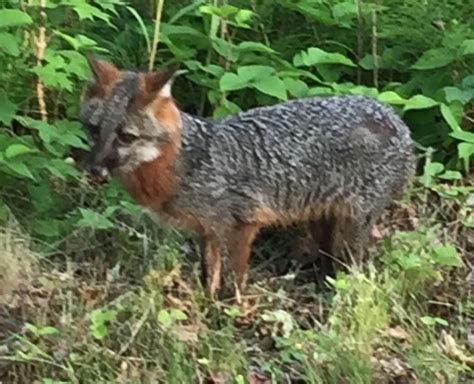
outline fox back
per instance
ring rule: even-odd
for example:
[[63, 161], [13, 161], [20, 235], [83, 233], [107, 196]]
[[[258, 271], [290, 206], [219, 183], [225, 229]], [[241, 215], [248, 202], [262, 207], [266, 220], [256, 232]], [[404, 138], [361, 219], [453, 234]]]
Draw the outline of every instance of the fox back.
[[[391, 108], [365, 96], [314, 97], [289, 101], [272, 106], [260, 107], [212, 122], [180, 112], [170, 95], [172, 72], [162, 71], [149, 74], [121, 72], [106, 62], [91, 60], [97, 80], [87, 95], [81, 110], [81, 118], [90, 135], [93, 146], [91, 165], [100, 174], [115, 173], [138, 201], [186, 228], [198, 231], [205, 238], [204, 258], [219, 266], [220, 253], [230, 253], [238, 279], [242, 281], [242, 267], [233, 259], [248, 259], [251, 243], [262, 226], [308, 221], [314, 224], [315, 242], [326, 243], [327, 253], [338, 254], [345, 246], [358, 247], [366, 242], [371, 227], [394, 197], [400, 192], [414, 171], [413, 145], [408, 128]], [[208, 285], [219, 286], [220, 268], [208, 266]], [[232, 249], [238, 249], [239, 255], [232, 256]]]

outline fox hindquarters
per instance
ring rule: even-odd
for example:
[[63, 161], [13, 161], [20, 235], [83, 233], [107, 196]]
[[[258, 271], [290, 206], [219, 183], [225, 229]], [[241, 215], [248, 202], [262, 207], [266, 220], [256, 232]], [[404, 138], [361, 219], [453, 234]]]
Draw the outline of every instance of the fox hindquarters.
[[221, 276], [227, 264], [234, 273], [237, 288], [243, 285], [253, 241], [262, 227], [304, 221], [310, 222], [311, 232], [321, 251], [337, 258], [347, 250], [356, 255], [365, 244], [371, 228], [386, 206], [402, 189], [413, 172], [414, 166], [413, 146], [408, 128], [390, 107], [364, 96], [316, 97], [289, 101], [272, 106], [260, 107], [213, 122], [191, 116], [178, 110], [171, 94], [172, 69], [144, 74], [119, 70], [112, 64], [89, 57], [95, 79], [85, 96], [81, 109], [80, 117], [89, 135], [92, 147], [90, 159], [91, 171], [103, 176], [111, 172], [118, 177], [138, 202], [171, 220], [181, 227], [198, 232], [203, 238], [203, 273], [208, 290], [213, 295], [221, 285]]

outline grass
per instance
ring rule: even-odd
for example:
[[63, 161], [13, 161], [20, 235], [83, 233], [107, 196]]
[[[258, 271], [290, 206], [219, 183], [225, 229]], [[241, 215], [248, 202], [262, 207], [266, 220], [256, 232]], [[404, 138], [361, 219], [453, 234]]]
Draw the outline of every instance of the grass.
[[293, 267], [278, 275], [286, 250], [282, 251], [295, 235], [266, 233], [258, 242], [243, 304], [238, 306], [231, 301], [210, 301], [205, 295], [199, 281], [199, 264], [192, 246], [183, 247], [184, 237], [170, 227], [157, 225], [146, 218], [120, 226], [134, 230], [92, 233], [82, 228], [67, 243], [61, 255], [39, 260], [20, 232], [5, 228], [0, 232], [0, 305], [0, 381], [7, 383], [224, 383], [466, 383], [474, 381], [473, 349], [468, 340], [473, 314], [472, 293], [466, 279], [473, 261], [468, 239], [470, 229], [460, 224], [459, 212], [467, 207], [458, 200], [442, 199], [423, 190], [388, 210], [381, 226], [384, 237], [372, 250], [372, 260], [363, 266], [355, 266], [327, 280], [323, 288], [311, 279], [311, 270], [298, 272]]

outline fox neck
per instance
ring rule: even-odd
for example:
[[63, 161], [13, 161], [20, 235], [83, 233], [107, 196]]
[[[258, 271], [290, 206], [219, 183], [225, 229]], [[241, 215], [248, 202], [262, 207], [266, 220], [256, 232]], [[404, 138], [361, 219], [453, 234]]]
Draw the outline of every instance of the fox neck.
[[164, 205], [168, 202], [173, 199], [177, 192], [179, 184], [179, 176], [176, 171], [176, 163], [180, 156], [181, 144], [181, 133], [182, 127], [181, 114], [171, 98], [158, 100], [148, 108], [148, 112], [153, 114], [159, 122], [160, 126], [165, 128], [167, 132], [168, 140], [160, 144], [159, 153], [158, 157], [150, 161], [141, 164], [130, 172], [119, 174], [119, 178], [137, 202], [156, 211], [161, 211]]

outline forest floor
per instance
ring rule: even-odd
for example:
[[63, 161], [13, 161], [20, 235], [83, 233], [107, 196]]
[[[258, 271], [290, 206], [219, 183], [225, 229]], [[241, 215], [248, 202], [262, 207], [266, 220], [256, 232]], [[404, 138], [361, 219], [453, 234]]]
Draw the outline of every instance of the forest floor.
[[[210, 301], [199, 284], [199, 261], [192, 242], [173, 229], [144, 217], [133, 235], [134, 241], [104, 233], [101, 247], [87, 243], [91, 233], [83, 231], [66, 241], [61, 251], [49, 256], [36, 254], [34, 245], [14, 222], [0, 232], [0, 383], [216, 383], [474, 383], [474, 228], [470, 227], [474, 209], [472, 189], [456, 189], [446, 184], [435, 188], [415, 187], [388, 209], [373, 234], [381, 239], [371, 248], [371, 262], [340, 270], [335, 277], [315, 282], [315, 270], [291, 262], [290, 253], [304, 251], [305, 238], [302, 229], [266, 231], [257, 241], [252, 259], [248, 285], [240, 305], [231, 300]], [[124, 227], [130, 232], [133, 223]]]

